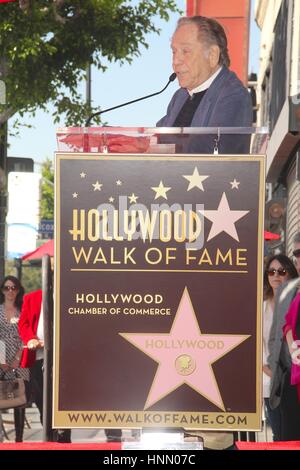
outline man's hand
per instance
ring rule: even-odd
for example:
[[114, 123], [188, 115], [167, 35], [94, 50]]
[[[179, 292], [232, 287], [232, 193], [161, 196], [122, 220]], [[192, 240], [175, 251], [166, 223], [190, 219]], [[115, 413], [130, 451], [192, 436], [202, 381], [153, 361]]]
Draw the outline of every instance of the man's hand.
[[27, 348], [30, 350], [34, 350], [39, 349], [44, 347], [44, 342], [40, 340], [36, 339], [30, 339], [27, 344]]

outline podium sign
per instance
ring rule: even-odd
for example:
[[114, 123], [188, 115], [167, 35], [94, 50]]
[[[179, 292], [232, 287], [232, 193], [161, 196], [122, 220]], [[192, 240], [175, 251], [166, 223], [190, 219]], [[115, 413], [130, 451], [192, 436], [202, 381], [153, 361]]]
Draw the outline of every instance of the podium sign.
[[214, 429], [259, 429], [261, 424], [261, 322], [263, 251], [264, 156], [234, 157], [147, 155], [118, 155], [58, 153], [56, 157], [56, 236], [54, 427], [129, 428], [136, 427]]

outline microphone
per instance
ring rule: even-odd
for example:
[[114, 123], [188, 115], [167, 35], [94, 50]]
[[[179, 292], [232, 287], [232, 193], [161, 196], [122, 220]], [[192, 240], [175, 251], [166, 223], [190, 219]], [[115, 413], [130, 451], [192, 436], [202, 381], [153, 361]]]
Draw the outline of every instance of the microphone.
[[128, 102], [123, 103], [110, 108], [105, 109], [94, 113], [88, 118], [86, 122], [85, 127], [88, 127], [91, 121], [94, 117], [102, 114], [106, 112], [111, 111], [118, 108], [140, 101], [154, 96], [160, 94], [168, 87], [170, 83], [174, 81], [176, 77], [176, 73], [175, 72], [170, 75], [168, 82], [163, 89], [157, 92], [132, 100]]

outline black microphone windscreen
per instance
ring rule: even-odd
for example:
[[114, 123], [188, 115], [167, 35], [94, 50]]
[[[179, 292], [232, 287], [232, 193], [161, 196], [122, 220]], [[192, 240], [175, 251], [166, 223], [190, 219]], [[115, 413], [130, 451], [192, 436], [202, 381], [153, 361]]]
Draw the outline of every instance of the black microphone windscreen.
[[175, 72], [174, 72], [170, 75], [169, 80], [169, 82], [171, 82], [175, 80], [176, 76], [177, 76]]

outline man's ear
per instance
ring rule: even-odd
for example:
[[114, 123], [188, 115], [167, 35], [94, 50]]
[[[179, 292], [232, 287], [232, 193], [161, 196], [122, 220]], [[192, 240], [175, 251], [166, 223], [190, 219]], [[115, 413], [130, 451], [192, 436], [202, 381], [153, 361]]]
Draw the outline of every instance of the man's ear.
[[218, 65], [220, 56], [220, 49], [218, 45], [211, 45], [209, 51], [209, 59], [211, 68], [215, 68]]

